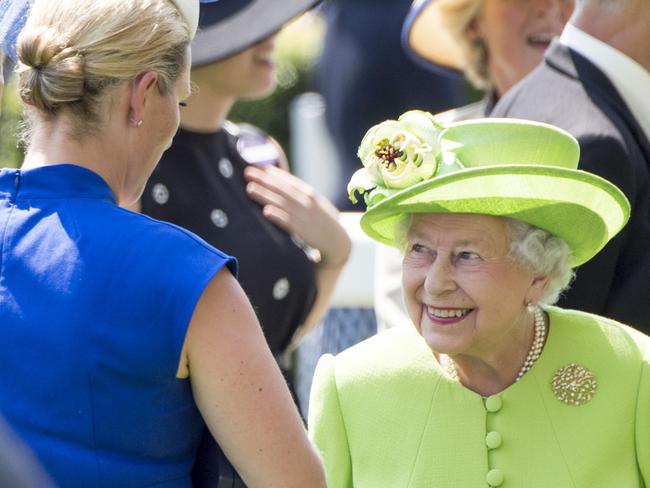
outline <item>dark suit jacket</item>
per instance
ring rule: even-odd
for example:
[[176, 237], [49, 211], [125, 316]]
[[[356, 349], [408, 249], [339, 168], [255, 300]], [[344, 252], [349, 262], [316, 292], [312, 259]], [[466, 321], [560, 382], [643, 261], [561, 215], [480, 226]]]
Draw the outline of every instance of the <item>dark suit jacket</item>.
[[[600, 175], [617, 185], [627, 195], [632, 207], [632, 214], [628, 225], [597, 256], [577, 270], [576, 281], [558, 304], [563, 307], [578, 309], [611, 317], [650, 333], [650, 144], [642, 129], [609, 79], [587, 59], [555, 41], [546, 53], [544, 62], [509, 92], [497, 105], [491, 115], [497, 117], [509, 117], [535, 120], [550, 123], [566, 130], [578, 139], [581, 149], [579, 168]], [[650, 87], [637, 87], [649, 93]]]

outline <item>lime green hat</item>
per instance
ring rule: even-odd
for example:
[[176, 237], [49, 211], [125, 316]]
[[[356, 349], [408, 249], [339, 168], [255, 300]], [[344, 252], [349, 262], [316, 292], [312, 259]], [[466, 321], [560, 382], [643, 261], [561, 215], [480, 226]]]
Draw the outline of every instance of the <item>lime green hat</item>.
[[367, 210], [361, 220], [361, 227], [370, 237], [382, 243], [397, 247], [396, 230], [406, 216], [416, 213], [472, 213], [508, 217], [526, 222], [566, 241], [572, 252], [571, 264], [575, 267], [591, 259], [623, 228], [630, 215], [630, 205], [623, 193], [610, 182], [598, 176], [578, 169], [579, 149], [577, 141], [568, 133], [551, 125], [524, 120], [491, 118], [459, 122], [444, 128], [430, 113], [410, 110], [395, 121], [386, 121], [370, 129], [362, 141], [358, 154], [365, 166], [354, 174], [348, 186], [349, 197], [355, 202], [357, 193], [364, 194]]

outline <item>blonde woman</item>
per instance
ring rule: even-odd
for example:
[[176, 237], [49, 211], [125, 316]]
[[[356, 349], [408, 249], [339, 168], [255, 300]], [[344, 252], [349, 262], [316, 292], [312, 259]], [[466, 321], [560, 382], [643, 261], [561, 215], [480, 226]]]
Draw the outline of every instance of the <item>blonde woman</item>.
[[32, 448], [57, 483], [64, 487], [126, 486], [191, 487], [190, 473], [204, 425], [208, 426], [249, 487], [289, 487], [324, 486], [322, 470], [251, 307], [234, 277], [237, 262], [188, 232], [118, 207], [134, 203], [178, 127], [180, 105], [189, 95], [190, 42], [197, 28], [199, 8], [198, 0], [59, 0], [36, 0], [17, 44], [20, 94], [28, 114], [27, 151], [22, 169], [0, 169], [0, 256], [0, 330], [4, 337], [0, 360], [4, 380], [0, 384], [0, 409], [21, 438]]

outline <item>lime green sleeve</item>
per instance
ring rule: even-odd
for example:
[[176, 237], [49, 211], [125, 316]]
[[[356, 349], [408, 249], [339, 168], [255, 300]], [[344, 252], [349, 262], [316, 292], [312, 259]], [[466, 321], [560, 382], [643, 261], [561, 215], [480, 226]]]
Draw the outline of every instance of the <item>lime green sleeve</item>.
[[335, 374], [335, 358], [331, 355], [325, 355], [320, 359], [315, 372], [311, 392], [309, 408], [308, 423], [310, 437], [320, 451], [324, 461], [329, 488], [352, 488], [352, 482], [351, 463], [347, 435], [340, 406]]
[[639, 390], [636, 414], [636, 443], [637, 459], [641, 476], [646, 486], [650, 487], [650, 346], [645, 355]]

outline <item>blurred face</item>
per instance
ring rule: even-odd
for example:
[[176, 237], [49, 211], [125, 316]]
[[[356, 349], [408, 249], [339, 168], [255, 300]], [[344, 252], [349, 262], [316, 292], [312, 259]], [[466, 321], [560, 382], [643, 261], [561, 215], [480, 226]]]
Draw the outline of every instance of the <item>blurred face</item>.
[[473, 214], [415, 214], [408, 235], [408, 244], [403, 260], [403, 283], [404, 298], [410, 318], [433, 351], [450, 355], [461, 354], [483, 357], [508, 348], [522, 330], [526, 319], [525, 305], [532, 290], [533, 277], [508, 257], [509, 249], [508, 227], [505, 221], [498, 217]]
[[238, 99], [243, 98], [259, 98], [270, 94], [276, 86], [276, 67], [273, 57], [276, 36], [274, 35], [235, 55], [204, 67], [196, 68], [192, 74], [194, 81], [199, 85], [201, 90], [208, 90], [222, 97]]
[[483, 7], [477, 19], [469, 25], [468, 34], [473, 38], [479, 38], [484, 41], [488, 54], [488, 66], [489, 74], [496, 87], [498, 94], [502, 95], [540, 63], [545, 51], [553, 37], [559, 35], [572, 12], [574, 4], [573, 0], [484, 0]]

